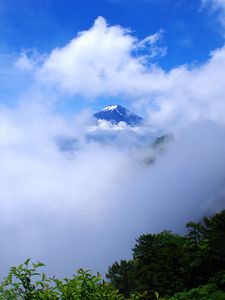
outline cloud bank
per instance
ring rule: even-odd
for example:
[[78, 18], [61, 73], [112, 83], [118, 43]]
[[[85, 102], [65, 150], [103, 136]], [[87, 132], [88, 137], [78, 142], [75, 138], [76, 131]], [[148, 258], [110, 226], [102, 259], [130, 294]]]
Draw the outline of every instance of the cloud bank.
[[[225, 96], [225, 48], [217, 49], [211, 53], [210, 59], [201, 65], [180, 66], [168, 71], [163, 70], [151, 60], [162, 31], [141, 41], [134, 37], [132, 32], [119, 26], [111, 26], [100, 16], [91, 28], [80, 33], [63, 48], [54, 49], [51, 53], [43, 55], [23, 52], [15, 65], [16, 76], [26, 76], [31, 78], [21, 99], [12, 107], [0, 106], [0, 198], [1, 204], [0, 237], [2, 246], [0, 250], [0, 263], [3, 273], [10, 266], [30, 257], [44, 261], [48, 266], [50, 274], [55, 273], [60, 276], [71, 273], [76, 267], [85, 267], [102, 271], [115, 260], [129, 257], [135, 239], [139, 234], [167, 229], [182, 231], [184, 222], [201, 217], [204, 214], [224, 207], [225, 154], [225, 130], [224, 126]], [[162, 129], [174, 134], [174, 141], [167, 144], [163, 152], [153, 149], [147, 144], [135, 147], [122, 147], [131, 144], [129, 130], [124, 130], [122, 137], [115, 143], [104, 143], [91, 139], [86, 139], [87, 126], [93, 130], [104, 130], [109, 125], [102, 124], [96, 129], [86, 113], [68, 120], [63, 114], [56, 113], [57, 93], [61, 95], [78, 95], [92, 100], [98, 97], [111, 96], [126, 97], [130, 106], [139, 111], [145, 111], [146, 123], [154, 128]], [[73, 139], [75, 144], [72, 152], [62, 151], [56, 142], [64, 136]], [[115, 130], [109, 126], [108, 130]]]

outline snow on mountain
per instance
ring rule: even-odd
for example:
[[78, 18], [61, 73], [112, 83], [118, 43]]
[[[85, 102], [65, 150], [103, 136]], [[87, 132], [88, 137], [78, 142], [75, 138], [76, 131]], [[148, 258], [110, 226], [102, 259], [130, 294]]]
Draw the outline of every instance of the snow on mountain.
[[117, 109], [118, 105], [111, 105], [106, 107], [102, 110], [105, 111], [111, 111]]
[[124, 122], [128, 125], [133, 126], [141, 125], [143, 118], [131, 112], [127, 109], [120, 105], [116, 104], [114, 104], [106, 107], [100, 111], [94, 114], [94, 117], [99, 120], [103, 120], [111, 122], [113, 124], [117, 124], [120, 122]]

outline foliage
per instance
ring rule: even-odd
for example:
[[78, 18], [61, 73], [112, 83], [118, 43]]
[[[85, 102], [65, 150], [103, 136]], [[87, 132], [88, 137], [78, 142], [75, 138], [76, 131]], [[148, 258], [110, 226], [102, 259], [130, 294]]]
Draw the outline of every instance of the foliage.
[[183, 288], [184, 284], [181, 278], [185, 278], [182, 266], [183, 264], [183, 258], [181, 254], [183, 247], [184, 240], [183, 238], [168, 231], [164, 231], [158, 234], [153, 234], [143, 235], [139, 237], [133, 251], [133, 256], [136, 263], [136, 279], [137, 285], [141, 291], [152, 289], [158, 291], [162, 295], [173, 294]]
[[225, 298], [225, 292], [221, 290], [218, 290], [218, 288], [216, 284], [214, 283], [210, 283], [212, 284], [209, 284], [192, 289], [190, 291], [186, 292], [178, 293], [176, 294], [172, 297], [167, 300], [224, 300]]
[[126, 296], [130, 295], [131, 291], [135, 291], [135, 281], [133, 276], [135, 265], [134, 267], [134, 262], [132, 261], [121, 260], [120, 262], [115, 262], [110, 268], [109, 266], [108, 272], [106, 275], [107, 278], [110, 279], [113, 286], [116, 286], [120, 293], [124, 294]]
[[[154, 293], [157, 291], [161, 296], [167, 298], [175, 294], [182, 298], [173, 298], [176, 299], [195, 299], [193, 295], [199, 293], [199, 295], [209, 294], [213, 286], [214, 290], [211, 297], [215, 295], [219, 300], [220, 294], [224, 296], [225, 284], [225, 276], [224, 279], [224, 285], [218, 284], [217, 276], [225, 271], [225, 210], [210, 217], [204, 217], [199, 223], [191, 222], [187, 223], [187, 234], [182, 236], [166, 231], [156, 234], [145, 234], [140, 236], [136, 241], [133, 251], [133, 259], [129, 261], [129, 268], [126, 268], [126, 277], [122, 263], [115, 262], [108, 270], [108, 276], [113, 286], [126, 296], [134, 291], [142, 294], [146, 291]], [[212, 299], [210, 298], [195, 298], [198, 299]], [[153, 299], [149, 295], [147, 299]]]
[[56, 300], [60, 299], [65, 300], [118, 300], [122, 300], [124, 296], [119, 295], [118, 291], [114, 289], [107, 283], [102, 280], [99, 274], [93, 276], [90, 271], [84, 271], [83, 269], [79, 269], [72, 279], [65, 278], [63, 281], [55, 278], [48, 278], [44, 273], [40, 274], [37, 270], [45, 264], [39, 263], [30, 265], [30, 260], [28, 259], [25, 263], [20, 265], [17, 267], [12, 267], [8, 275], [1, 284], [0, 289], [0, 299], [5, 300], [16, 300], [14, 299], [23, 300]]

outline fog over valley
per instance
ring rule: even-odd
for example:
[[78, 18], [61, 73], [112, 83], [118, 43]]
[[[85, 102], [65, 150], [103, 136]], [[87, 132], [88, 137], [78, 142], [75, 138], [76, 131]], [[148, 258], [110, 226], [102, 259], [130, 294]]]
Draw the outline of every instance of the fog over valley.
[[[201, 0], [198, 13], [209, 14], [220, 28], [221, 44], [210, 48], [202, 61], [191, 57], [191, 62], [175, 63], [168, 68], [163, 60], [171, 49], [166, 46], [166, 30], [157, 25], [157, 30], [149, 28], [149, 34], [141, 35], [119, 22], [112, 22], [98, 13], [89, 25], [82, 23], [73, 30], [72, 37], [65, 34], [52, 49], [23, 46], [19, 51], [0, 48], [0, 135], [0, 264], [1, 276], [5, 276], [10, 266], [19, 264], [29, 257], [34, 261], [43, 261], [47, 266], [47, 273], [61, 277], [71, 275], [77, 268], [82, 267], [103, 273], [115, 260], [131, 258], [131, 250], [137, 237], [144, 233], [156, 233], [166, 229], [179, 233], [185, 233], [184, 223], [192, 220], [197, 221], [204, 216], [225, 208], [225, 52], [224, 41], [225, 7], [222, 1]], [[49, 33], [49, 43], [57, 43]], [[118, 6], [117, 1], [104, 1]], [[62, 34], [58, 28], [58, 36]]]

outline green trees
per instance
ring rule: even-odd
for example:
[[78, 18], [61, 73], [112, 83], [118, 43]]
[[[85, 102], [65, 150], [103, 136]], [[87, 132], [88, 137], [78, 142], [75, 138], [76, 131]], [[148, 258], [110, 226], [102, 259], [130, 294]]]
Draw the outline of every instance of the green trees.
[[206, 217], [203, 219], [204, 237], [204, 238], [207, 243], [207, 250], [208, 258], [211, 262], [215, 271], [222, 270], [224, 270], [225, 264], [225, 211], [216, 214], [210, 217]]
[[221, 211], [223, 212], [217, 213], [210, 217], [204, 217], [200, 223], [189, 222], [186, 226], [188, 229], [188, 236], [187, 234], [188, 246], [187, 251], [189, 259], [190, 265], [189, 271], [191, 275], [192, 281], [189, 286], [194, 286], [193, 282], [195, 282], [195, 286], [207, 283], [208, 279], [215, 275], [217, 273], [225, 270], [225, 211]]
[[133, 250], [133, 256], [136, 267], [136, 282], [140, 290], [152, 289], [158, 292], [162, 295], [171, 295], [183, 288], [183, 280], [180, 279], [184, 277], [182, 266], [183, 264], [183, 258], [181, 254], [184, 243], [184, 238], [167, 231], [160, 232], [162, 233], [152, 235], [150, 234], [140, 236], [137, 240], [137, 242]]
[[133, 288], [127, 289], [127, 285], [124, 280], [124, 270], [121, 264], [115, 263], [109, 269], [110, 274], [109, 278], [113, 286], [126, 296], [130, 292], [135, 290], [142, 293], [145, 291], [156, 291], [163, 297], [168, 297], [178, 292], [185, 292], [191, 289], [198, 289], [198, 285], [203, 287], [198, 291], [207, 293], [208, 288], [213, 286], [215, 294], [217, 289], [223, 289], [223, 285], [216, 283], [214, 279], [218, 275], [225, 273], [225, 210], [210, 217], [204, 217], [200, 223], [189, 222], [186, 226], [188, 231], [185, 236], [181, 236], [168, 231], [164, 231], [157, 234], [145, 234], [140, 236], [136, 241], [133, 251], [133, 260], [129, 261], [130, 268], [126, 268], [126, 278], [129, 278], [129, 283]]
[[126, 296], [135, 290], [141, 293], [145, 291], [152, 292], [157, 292], [161, 295], [171, 295], [183, 289], [185, 285], [185, 274], [183, 268], [184, 260], [182, 254], [183, 254], [183, 250], [186, 240], [185, 238], [167, 231], [164, 231], [158, 234], [149, 234], [141, 235], [136, 241], [136, 243], [133, 249], [133, 260], [129, 261], [122, 261], [119, 263], [115, 262], [108, 270], [107, 276], [110, 280], [113, 286]]
[[130, 295], [135, 289], [134, 271], [135, 271], [134, 266], [134, 262], [132, 261], [121, 260], [119, 263], [115, 262], [112, 266], [108, 268], [108, 272], [106, 276], [111, 282], [113, 286], [117, 287], [120, 293], [124, 294], [126, 296]]

